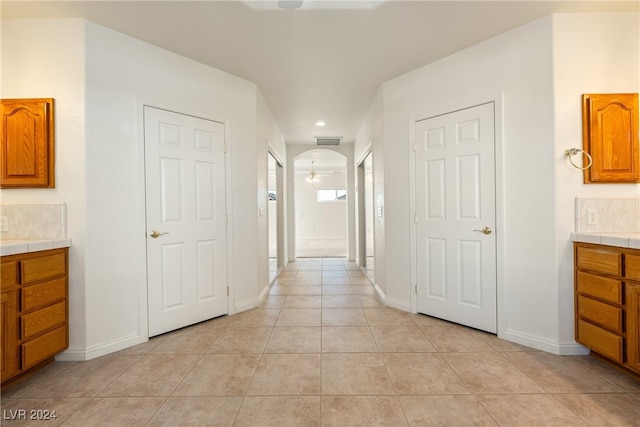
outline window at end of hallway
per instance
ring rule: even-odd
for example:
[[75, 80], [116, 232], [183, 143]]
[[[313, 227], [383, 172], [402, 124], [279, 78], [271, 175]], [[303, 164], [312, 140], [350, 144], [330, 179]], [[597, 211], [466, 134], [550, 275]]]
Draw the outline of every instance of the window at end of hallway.
[[346, 189], [317, 189], [317, 201], [320, 202], [345, 201], [347, 197], [347, 193]]

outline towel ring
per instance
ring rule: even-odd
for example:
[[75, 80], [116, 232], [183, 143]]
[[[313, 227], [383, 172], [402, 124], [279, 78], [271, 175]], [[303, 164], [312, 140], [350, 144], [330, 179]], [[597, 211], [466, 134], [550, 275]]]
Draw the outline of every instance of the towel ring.
[[[564, 155], [569, 158], [569, 160], [572, 166], [576, 168], [581, 170], [585, 170], [591, 167], [593, 162], [591, 155], [587, 152], [581, 149], [575, 148], [571, 148], [566, 150], [565, 149]], [[572, 156], [576, 155], [582, 153], [587, 156], [588, 160], [588, 165], [582, 167], [575, 164], [572, 159]]]

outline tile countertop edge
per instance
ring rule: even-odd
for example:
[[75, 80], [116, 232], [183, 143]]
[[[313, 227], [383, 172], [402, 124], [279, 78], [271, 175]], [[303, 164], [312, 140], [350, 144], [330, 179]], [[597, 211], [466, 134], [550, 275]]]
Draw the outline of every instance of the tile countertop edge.
[[570, 234], [572, 242], [577, 242], [597, 244], [627, 248], [640, 249], [640, 233], [596, 233], [574, 232]]
[[0, 256], [5, 256], [54, 249], [69, 247], [71, 246], [71, 238], [56, 238], [54, 239], [35, 239], [13, 240], [0, 240]]

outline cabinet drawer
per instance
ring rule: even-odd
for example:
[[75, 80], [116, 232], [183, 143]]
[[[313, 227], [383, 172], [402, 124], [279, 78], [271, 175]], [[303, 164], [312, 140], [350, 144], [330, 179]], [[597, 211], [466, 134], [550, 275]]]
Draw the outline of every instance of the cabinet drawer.
[[66, 323], [66, 303], [63, 301], [56, 304], [22, 316], [22, 339], [26, 339], [39, 333], [58, 325]]
[[586, 319], [598, 324], [607, 329], [622, 334], [623, 328], [623, 318], [622, 309], [593, 299], [580, 295], [578, 298], [578, 314], [580, 318]]
[[622, 304], [622, 285], [621, 281], [579, 271], [577, 273], [577, 292], [610, 302], [618, 304]]
[[28, 259], [21, 262], [22, 266], [21, 273], [21, 284], [27, 284], [60, 276], [65, 275], [66, 271], [66, 256], [64, 252], [41, 257]]
[[65, 326], [62, 326], [51, 331], [26, 343], [22, 344], [22, 368], [27, 369], [53, 356], [63, 350], [67, 348], [67, 335]]
[[21, 289], [22, 311], [28, 311], [39, 307], [44, 306], [59, 300], [65, 299], [66, 295], [66, 277], [62, 277], [49, 281], [34, 285], [26, 286]]
[[0, 266], [0, 288], [7, 288], [15, 286], [19, 283], [18, 280], [18, 273], [17, 262], [13, 261], [9, 262], [3, 262]]
[[579, 269], [593, 271], [618, 276], [622, 276], [622, 253], [610, 250], [579, 247], [577, 249], [577, 265]]
[[634, 280], [640, 280], [640, 256], [636, 255], [626, 254], [625, 257], [625, 277]]
[[578, 320], [577, 329], [577, 341], [583, 344], [601, 355], [608, 357], [620, 363], [623, 363], [623, 338], [617, 335], [582, 320]]

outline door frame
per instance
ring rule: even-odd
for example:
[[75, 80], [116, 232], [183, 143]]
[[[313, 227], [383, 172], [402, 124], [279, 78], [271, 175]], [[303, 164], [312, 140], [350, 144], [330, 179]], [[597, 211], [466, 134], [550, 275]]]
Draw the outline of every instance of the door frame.
[[[357, 262], [360, 267], [366, 267], [366, 222], [365, 218], [366, 212], [364, 187], [364, 162], [370, 154], [373, 163], [374, 158], [373, 147], [373, 140], [370, 140], [355, 163], [356, 177], [356, 184], [355, 186], [357, 198], [356, 202], [357, 240]], [[372, 224], [374, 232], [374, 241], [375, 239], [375, 219]], [[372, 182], [372, 191], [375, 196], [374, 182]], [[375, 241], [374, 243], [374, 263], [375, 261]]]
[[506, 322], [504, 272], [505, 261], [504, 218], [504, 164], [503, 137], [504, 133], [503, 124], [503, 92], [479, 98], [453, 103], [444, 107], [439, 107], [418, 115], [411, 117], [409, 121], [409, 177], [410, 217], [410, 273], [411, 277], [410, 288], [410, 296], [411, 312], [417, 313], [418, 300], [417, 295], [417, 227], [415, 216], [417, 211], [416, 202], [416, 169], [415, 164], [416, 154], [414, 146], [416, 140], [415, 131], [416, 122], [493, 102], [494, 106], [495, 183], [496, 243], [496, 281], [497, 333], [498, 337], [503, 337], [506, 332]]
[[232, 175], [231, 170], [232, 146], [230, 136], [230, 120], [184, 109], [179, 107], [168, 105], [138, 97], [136, 105], [138, 122], [137, 124], [139, 157], [139, 170], [138, 174], [141, 209], [142, 211], [140, 227], [140, 249], [139, 287], [138, 291], [139, 297], [139, 343], [149, 341], [148, 292], [147, 257], [146, 190], [145, 133], [144, 108], [149, 107], [189, 116], [205, 120], [218, 122], [224, 124], [225, 162], [225, 210], [227, 219], [226, 234], [226, 259], [227, 276], [226, 280], [228, 292], [227, 299], [227, 315], [234, 314], [232, 301], [234, 300], [233, 256], [233, 241], [232, 232], [233, 228], [232, 201]]
[[[271, 155], [275, 159], [276, 165], [276, 188], [277, 194], [276, 203], [277, 219], [276, 217], [277, 231], [276, 241], [277, 249], [277, 274], [279, 274], [286, 265], [285, 248], [285, 216], [284, 171], [286, 166], [272, 145], [268, 141], [267, 146], [267, 156]], [[267, 210], [267, 220], [268, 218], [268, 208]], [[267, 225], [267, 233], [269, 228]]]

